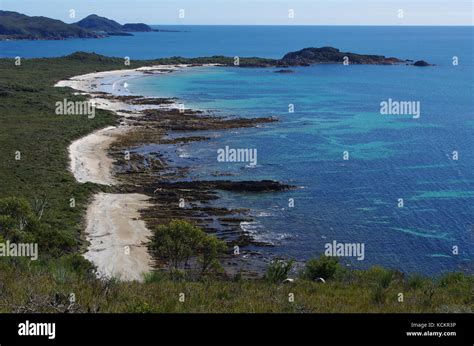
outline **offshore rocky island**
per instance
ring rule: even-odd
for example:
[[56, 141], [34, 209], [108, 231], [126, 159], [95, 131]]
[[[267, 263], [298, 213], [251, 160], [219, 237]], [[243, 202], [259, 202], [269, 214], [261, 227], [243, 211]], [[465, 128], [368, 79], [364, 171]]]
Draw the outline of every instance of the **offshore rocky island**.
[[[68, 24], [61, 21], [45, 17], [31, 17], [16, 12], [0, 10], [0, 40], [47, 40], [89, 38], [102, 38], [110, 36], [133, 36], [133, 32], [177, 32], [173, 30], [154, 29], [143, 23], [129, 23], [122, 25], [113, 20], [93, 14], [86, 17], [76, 23]], [[401, 60], [397, 58], [374, 55], [357, 54], [348, 52], [342, 52], [338, 49], [331, 47], [322, 47], [320, 48], [305, 48], [301, 50], [288, 53], [280, 59], [255, 58], [243, 62], [240, 66], [244, 67], [295, 66], [308, 66], [314, 64], [334, 63], [359, 64], [375, 64], [386, 65], [407, 63], [416, 66], [430, 66], [430, 64], [424, 61]]]

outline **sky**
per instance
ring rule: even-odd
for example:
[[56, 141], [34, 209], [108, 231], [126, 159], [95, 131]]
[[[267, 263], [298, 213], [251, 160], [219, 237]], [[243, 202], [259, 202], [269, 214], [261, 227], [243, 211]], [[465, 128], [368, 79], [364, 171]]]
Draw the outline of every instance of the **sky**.
[[[177, 24], [218, 25], [473, 25], [474, 19], [473, 0], [0, 0], [0, 9], [19, 12], [32, 16], [45, 16], [61, 20], [68, 23], [75, 22], [92, 13], [114, 19], [120, 23], [143, 22], [149, 24], [173, 25]], [[75, 17], [71, 18], [72, 9], [75, 13]]]

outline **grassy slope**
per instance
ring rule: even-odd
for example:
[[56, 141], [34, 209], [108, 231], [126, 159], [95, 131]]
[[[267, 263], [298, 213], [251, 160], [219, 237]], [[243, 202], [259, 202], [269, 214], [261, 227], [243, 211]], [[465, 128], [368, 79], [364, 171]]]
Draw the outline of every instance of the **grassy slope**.
[[[427, 278], [415, 278], [407, 280], [396, 276], [389, 282], [382, 280], [381, 269], [373, 269], [369, 271], [353, 271], [342, 277], [323, 284], [302, 280], [294, 284], [284, 285], [271, 284], [264, 281], [226, 281], [210, 278], [195, 282], [176, 282], [164, 277], [145, 283], [123, 283], [115, 281], [104, 282], [93, 278], [80, 277], [69, 267], [56, 262], [47, 269], [8, 264], [0, 262], [0, 280], [3, 284], [0, 302], [0, 312], [24, 311], [53, 312], [57, 311], [50, 305], [56, 302], [55, 296], [67, 297], [72, 292], [76, 297], [75, 312], [274, 312], [430, 312], [472, 312], [474, 307], [473, 288], [473, 280], [463, 275], [453, 274], [437, 281]], [[185, 302], [179, 302], [179, 293], [185, 293]], [[404, 302], [398, 302], [398, 293], [404, 293]], [[289, 293], [294, 293], [294, 302], [289, 302]]]
[[[445, 282], [426, 279], [410, 284], [405, 280], [393, 280], [387, 288], [381, 288], [378, 273], [365, 272], [351, 275], [324, 285], [303, 281], [293, 286], [278, 286], [259, 281], [253, 282], [234, 282], [215, 280], [203, 282], [175, 282], [165, 278], [157, 282], [143, 284], [133, 283], [103, 282], [78, 274], [83, 264], [73, 256], [64, 256], [58, 259], [43, 259], [33, 264], [26, 260], [0, 258], [0, 311], [56, 311], [50, 305], [57, 293], [66, 295], [75, 292], [79, 311], [110, 311], [114, 312], [141, 311], [173, 312], [190, 311], [250, 312], [279, 311], [293, 312], [306, 311], [322, 312], [365, 311], [472, 311], [474, 302], [473, 293], [473, 280], [464, 276], [451, 278]], [[13, 59], [0, 59], [0, 147], [2, 151], [0, 162], [0, 198], [8, 196], [24, 196], [30, 199], [45, 194], [49, 201], [43, 220], [52, 227], [68, 234], [79, 242], [82, 229], [82, 218], [89, 196], [100, 188], [93, 184], [77, 184], [68, 170], [67, 146], [72, 141], [96, 129], [116, 122], [114, 115], [104, 111], [98, 111], [94, 120], [79, 116], [61, 116], [54, 113], [54, 103], [64, 98], [74, 100], [71, 90], [52, 87], [59, 80], [93, 71], [132, 68], [152, 63], [148, 61], [132, 62], [131, 66], [124, 66], [122, 59], [105, 58], [93, 55], [78, 54], [68, 58], [23, 60], [22, 66], [15, 66]], [[405, 292], [405, 303], [398, 303], [395, 296], [399, 292]], [[177, 296], [184, 291], [189, 299], [184, 303], [180, 303]], [[295, 293], [295, 303], [288, 303], [288, 292]], [[69, 208], [70, 197], [76, 198], [76, 208]], [[14, 155], [19, 149], [22, 159], [15, 162]], [[216, 58], [215, 62], [231, 62], [231, 59]], [[168, 58], [167, 62], [176, 62]]]

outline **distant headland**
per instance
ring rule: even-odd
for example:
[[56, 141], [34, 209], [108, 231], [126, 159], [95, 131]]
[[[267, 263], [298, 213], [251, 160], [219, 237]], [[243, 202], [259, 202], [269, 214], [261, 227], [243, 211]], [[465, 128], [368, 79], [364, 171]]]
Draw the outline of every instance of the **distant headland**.
[[[132, 32], [171, 32], [171, 30], [154, 29], [143, 23], [127, 23], [123, 25], [111, 19], [92, 14], [75, 23], [67, 24], [61, 21], [45, 17], [31, 17], [16, 12], [6, 11], [0, 11], [0, 40], [57, 40], [79, 38], [100, 38], [112, 36], [133, 36]], [[423, 67], [432, 65], [422, 60], [414, 62], [410, 60], [404, 60], [394, 57], [386, 57], [382, 55], [368, 55], [349, 52], [342, 52], [336, 48], [327, 46], [318, 48], [310, 47], [285, 54], [281, 59], [273, 59], [257, 57], [245, 58], [239, 58], [237, 64], [234, 58], [219, 56], [195, 58], [195, 63], [214, 63], [226, 65], [238, 65], [242, 67], [278, 67], [283, 68], [293, 66], [308, 66], [316, 64], [342, 64], [346, 65], [353, 64], [358, 65], [362, 64], [373, 65], [390, 65], [403, 64]], [[182, 63], [194, 63], [187, 59], [175, 57], [175, 60], [182, 60]], [[281, 69], [277, 73], [290, 73], [294, 71]]]
[[77, 22], [72, 24], [68, 24], [58, 20], [40, 16], [29, 16], [16, 12], [0, 10], [0, 40], [58, 40], [78, 38], [100, 38], [119, 35], [122, 36], [133, 36], [132, 32], [169, 32], [169, 30], [154, 29], [143, 23], [129, 23], [122, 25], [115, 21], [107, 18], [92, 14]]

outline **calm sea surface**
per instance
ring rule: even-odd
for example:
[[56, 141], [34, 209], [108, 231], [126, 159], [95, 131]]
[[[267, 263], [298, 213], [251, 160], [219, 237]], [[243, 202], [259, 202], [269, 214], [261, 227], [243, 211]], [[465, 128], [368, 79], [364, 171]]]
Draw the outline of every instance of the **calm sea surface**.
[[[149, 146], [138, 149], [143, 152], [161, 150], [178, 164], [192, 167], [192, 175], [201, 179], [275, 179], [302, 187], [294, 191], [270, 194], [222, 194], [221, 205], [250, 208], [256, 222], [241, 225], [256, 236], [277, 246], [260, 251], [302, 259], [319, 256], [330, 241], [365, 243], [365, 259], [346, 258], [342, 261], [359, 269], [376, 264], [412, 272], [435, 274], [456, 270], [473, 272], [474, 240], [474, 80], [473, 27], [295, 27], [181, 26], [164, 28], [183, 30], [175, 33], [140, 33], [133, 37], [113, 37], [101, 40], [19, 41], [0, 42], [0, 55], [31, 57], [64, 55], [79, 50], [114, 56], [129, 56], [135, 60], [180, 55], [189, 57], [214, 55], [280, 57], [286, 52], [312, 46], [334, 46], [344, 51], [391, 56], [435, 63], [435, 67], [419, 68], [408, 66], [359, 66], [325, 65], [293, 68], [294, 74], [279, 74], [268, 68], [197, 68], [165, 75], [130, 80], [129, 91], [149, 96], [177, 96], [186, 106], [212, 110], [218, 115], [257, 116], [278, 116], [280, 122], [253, 129], [240, 129], [210, 134], [213, 140], [180, 146], [177, 151], [165, 146]], [[255, 168], [242, 163], [217, 162], [217, 149], [226, 147], [257, 149], [258, 164]], [[410, 115], [380, 115], [380, 102], [389, 100], [420, 102], [421, 118], [415, 119]], [[294, 113], [288, 112], [289, 104], [294, 104]], [[294, 207], [288, 207], [289, 198], [294, 200]], [[458, 57], [459, 65], [453, 65], [453, 57]], [[231, 174], [216, 177], [216, 172]], [[348, 160], [342, 159], [345, 151], [349, 156]]]

